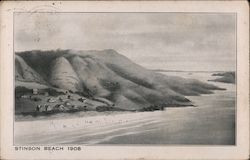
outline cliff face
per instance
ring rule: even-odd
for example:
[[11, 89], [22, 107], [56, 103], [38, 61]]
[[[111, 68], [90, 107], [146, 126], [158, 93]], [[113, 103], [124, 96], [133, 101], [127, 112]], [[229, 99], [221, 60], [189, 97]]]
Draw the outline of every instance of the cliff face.
[[[47, 84], [48, 87], [53, 87], [61, 89], [71, 90], [74, 92], [79, 92], [85, 94], [90, 93], [94, 97], [102, 97], [112, 102], [120, 108], [132, 110], [138, 110], [146, 106], [150, 106], [155, 105], [167, 107], [168, 106], [184, 106], [191, 105], [191, 102], [184, 96], [189, 95], [195, 95], [212, 93], [211, 90], [220, 89], [215, 86], [195, 80], [166, 76], [146, 69], [129, 60], [129, 59], [113, 50], [91, 51], [56, 50], [58, 51], [29, 51], [18, 53], [16, 53], [16, 77], [21, 77], [21, 79], [16, 78], [16, 81], [34, 81], [34, 82]], [[30, 78], [30, 76], [21, 76], [29, 73], [30, 72], [34, 73], [34, 77]], [[20, 62], [26, 65], [19, 65]]]

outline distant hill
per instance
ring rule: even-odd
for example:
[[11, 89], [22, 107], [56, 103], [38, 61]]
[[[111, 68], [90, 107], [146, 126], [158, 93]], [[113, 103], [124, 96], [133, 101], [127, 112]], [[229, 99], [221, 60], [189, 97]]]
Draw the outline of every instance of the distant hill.
[[219, 82], [230, 83], [235, 83], [235, 72], [223, 72], [225, 73], [220, 73], [212, 74], [212, 76], [218, 76], [220, 77], [212, 80], [208, 80], [211, 81]]
[[78, 93], [89, 94], [94, 97], [101, 97], [112, 102], [121, 109], [132, 110], [140, 110], [141, 108], [154, 105], [166, 107], [177, 106], [188, 106], [193, 104], [185, 96], [205, 94], [212, 93], [212, 90], [217, 90], [221, 89], [213, 85], [207, 84], [194, 79], [186, 79], [178, 77], [167, 76], [144, 68], [118, 53], [114, 50], [109, 49], [99, 51], [95, 50], [87, 51], [61, 50], [45, 51], [28, 51], [16, 53], [15, 69], [16, 83], [20, 86], [28, 87], [28, 83], [24, 82], [34, 82], [40, 85], [61, 89], [70, 90], [73, 92]]

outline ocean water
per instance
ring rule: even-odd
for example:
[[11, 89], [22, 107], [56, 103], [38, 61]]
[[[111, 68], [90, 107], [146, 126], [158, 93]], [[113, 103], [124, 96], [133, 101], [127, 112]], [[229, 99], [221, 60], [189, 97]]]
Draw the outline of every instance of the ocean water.
[[154, 124], [146, 124], [137, 128], [134, 128], [133, 131], [124, 131], [124, 134], [119, 135], [115, 135], [99, 143], [108, 144], [166, 144], [179, 145], [183, 144], [192, 145], [233, 145], [236, 143], [235, 134], [235, 130], [236, 126], [235, 122], [236, 106], [236, 85], [224, 83], [207, 81], [208, 80], [215, 79], [211, 72], [195, 72], [191, 73], [185, 72], [162, 72], [162, 74], [178, 76], [186, 78], [193, 78], [227, 89], [222, 91], [214, 91], [214, 94], [210, 94], [199, 96], [187, 96], [197, 107], [173, 108], [168, 108], [164, 111], [160, 113], [155, 113], [158, 115], [153, 118]]
[[[91, 145], [131, 145], [129, 144], [138, 145], [234, 145], [236, 141], [235, 138], [235, 117], [236, 109], [235, 102], [236, 88], [235, 84], [231, 84], [207, 81], [215, 78], [212, 73], [206, 72], [194, 72], [190, 73], [186, 72], [162, 72], [162, 74], [180, 76], [186, 78], [194, 78], [226, 89], [227, 90], [214, 91], [214, 94], [210, 94], [199, 96], [191, 96], [187, 97], [198, 107], [189, 107], [167, 108], [163, 111], [146, 112], [128, 113], [112, 114], [83, 118], [79, 118], [60, 120], [35, 121], [31, 122], [15, 122], [15, 144], [68, 144]], [[33, 126], [42, 126], [34, 130], [29, 130]]]

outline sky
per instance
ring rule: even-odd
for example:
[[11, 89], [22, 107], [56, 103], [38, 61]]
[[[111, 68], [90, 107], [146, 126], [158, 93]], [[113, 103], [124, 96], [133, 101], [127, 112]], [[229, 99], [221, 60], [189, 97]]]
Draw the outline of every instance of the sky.
[[209, 13], [117, 13], [16, 13], [14, 18], [14, 45], [15, 51], [38, 50], [66, 49], [85, 50], [94, 50], [113, 49], [139, 64], [149, 69], [183, 70], [200, 71], [231, 71], [235, 70], [236, 45], [235, 40], [235, 15], [228, 13]]

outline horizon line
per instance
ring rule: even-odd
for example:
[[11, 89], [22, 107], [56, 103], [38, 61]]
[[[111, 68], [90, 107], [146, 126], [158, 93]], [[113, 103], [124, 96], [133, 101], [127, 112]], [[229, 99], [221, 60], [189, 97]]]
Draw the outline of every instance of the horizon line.
[[208, 71], [210, 70], [203, 70], [205, 71], [201, 70], [175, 70], [161, 69], [148, 69], [152, 71], [165, 72], [236, 72], [232, 70], [214, 70]]

